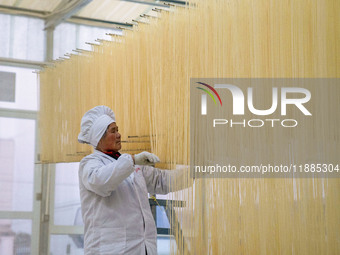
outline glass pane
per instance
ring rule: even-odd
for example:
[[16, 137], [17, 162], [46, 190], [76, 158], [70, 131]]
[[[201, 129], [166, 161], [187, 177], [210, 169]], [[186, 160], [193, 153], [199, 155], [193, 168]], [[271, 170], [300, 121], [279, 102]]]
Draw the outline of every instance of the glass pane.
[[174, 251], [176, 250], [176, 242], [173, 236], [159, 236], [161, 235], [157, 236], [157, 254], [160, 255], [169, 255], [171, 254], [171, 250]]
[[14, 220], [0, 219], [0, 254], [9, 255], [27, 255], [31, 254], [31, 234], [32, 224], [31, 220]]
[[83, 235], [51, 235], [50, 244], [50, 255], [57, 255], [61, 254], [70, 255], [70, 254], [75, 255], [82, 255], [84, 254], [83, 245], [82, 238], [83, 240]]
[[110, 36], [106, 35], [106, 33], [117, 34], [123, 34], [120, 30], [105, 28], [94, 27], [90, 26], [73, 24], [69, 23], [62, 23], [55, 28], [54, 35], [54, 54], [53, 58], [56, 59], [60, 57], [64, 57], [64, 54], [68, 53], [72, 53], [72, 50], [78, 48], [86, 50], [91, 50], [91, 46], [85, 43], [87, 42], [94, 43], [96, 39], [112, 40]]
[[79, 163], [61, 163], [56, 165], [55, 197], [54, 224], [57, 225], [83, 225], [82, 218], [81, 218], [80, 199], [78, 181], [78, 173]]
[[15, 97], [14, 102], [0, 102], [0, 108], [15, 109], [30, 110], [34, 111], [38, 110], [38, 87], [37, 74], [33, 73], [34, 69], [22, 68], [16, 67], [0, 66], [0, 72], [5, 72], [10, 73], [15, 75]]
[[0, 49], [0, 57], [20, 59], [26, 60], [43, 61], [45, 53], [45, 43], [44, 24], [44, 20], [35, 18], [13, 15], [4, 14], [0, 14], [0, 28], [1, 26], [0, 41], [1, 46]]
[[169, 220], [168, 219], [165, 210], [166, 209], [162, 206], [156, 206], [157, 223], [157, 227], [160, 228], [170, 228]]
[[35, 121], [31, 120], [0, 117], [0, 210], [28, 211], [32, 211], [33, 193], [34, 167], [35, 139]]

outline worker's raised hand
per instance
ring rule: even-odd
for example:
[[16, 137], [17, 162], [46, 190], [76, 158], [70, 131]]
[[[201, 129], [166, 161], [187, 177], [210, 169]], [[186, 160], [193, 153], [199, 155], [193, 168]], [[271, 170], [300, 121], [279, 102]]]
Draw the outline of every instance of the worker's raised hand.
[[135, 163], [137, 165], [154, 165], [156, 163], [160, 162], [159, 158], [154, 154], [145, 151], [138, 154], [134, 155]]

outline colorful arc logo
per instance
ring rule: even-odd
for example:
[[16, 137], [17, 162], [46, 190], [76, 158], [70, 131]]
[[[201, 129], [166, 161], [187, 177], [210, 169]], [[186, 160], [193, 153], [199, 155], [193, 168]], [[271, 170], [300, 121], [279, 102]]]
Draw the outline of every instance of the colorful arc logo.
[[[211, 86], [205, 83], [199, 82], [197, 82], [197, 83], [205, 86], [210, 89], [210, 90], [214, 92], [214, 93], [218, 98], [221, 106], [222, 106], [222, 102], [220, 97], [216, 90]], [[211, 98], [212, 98], [215, 103], [216, 104], [217, 104], [215, 99], [211, 92], [205, 89], [200, 87], [197, 87], [195, 88], [200, 89], [204, 91], [208, 94], [209, 94]]]
[[[206, 115], [207, 111], [207, 98], [206, 94], [202, 94], [202, 104], [201, 111], [202, 115]], [[207, 87], [208, 88], [216, 95], [219, 100], [221, 106], [222, 106], [222, 102], [220, 97], [216, 90], [211, 86], [205, 83], [201, 82], [197, 82], [197, 83]], [[212, 93], [208, 90], [200, 87], [196, 87], [196, 88], [204, 91], [208, 94], [210, 95], [210, 96], [213, 100], [215, 104], [217, 104], [215, 99]]]

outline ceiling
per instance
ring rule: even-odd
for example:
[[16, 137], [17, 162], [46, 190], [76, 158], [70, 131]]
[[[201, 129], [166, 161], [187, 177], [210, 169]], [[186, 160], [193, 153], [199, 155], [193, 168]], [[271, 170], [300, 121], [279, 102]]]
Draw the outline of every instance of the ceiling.
[[163, 9], [167, 9], [172, 5], [182, 5], [186, 3], [184, 1], [174, 0], [154, 1], [156, 0], [47, 0], [0, 0], [0, 13], [7, 13], [11, 14], [32, 16], [45, 19], [45, 28], [54, 27], [64, 21], [67, 21], [99, 26], [110, 26], [114, 25], [123, 27], [126, 26], [130, 26], [135, 21], [140, 21], [143, 14], [157, 16], [157, 12], [152, 10], [156, 8]]

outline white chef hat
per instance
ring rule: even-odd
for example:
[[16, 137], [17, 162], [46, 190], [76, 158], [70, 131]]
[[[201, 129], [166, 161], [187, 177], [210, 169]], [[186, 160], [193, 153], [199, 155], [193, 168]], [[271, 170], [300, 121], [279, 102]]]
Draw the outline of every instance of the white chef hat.
[[115, 122], [115, 116], [113, 111], [107, 106], [101, 105], [102, 106], [97, 106], [86, 112], [82, 118], [81, 123], [81, 130], [78, 136], [78, 141], [81, 143], [91, 144], [92, 146], [96, 147], [101, 138], [107, 129], [107, 128], [111, 123]]

